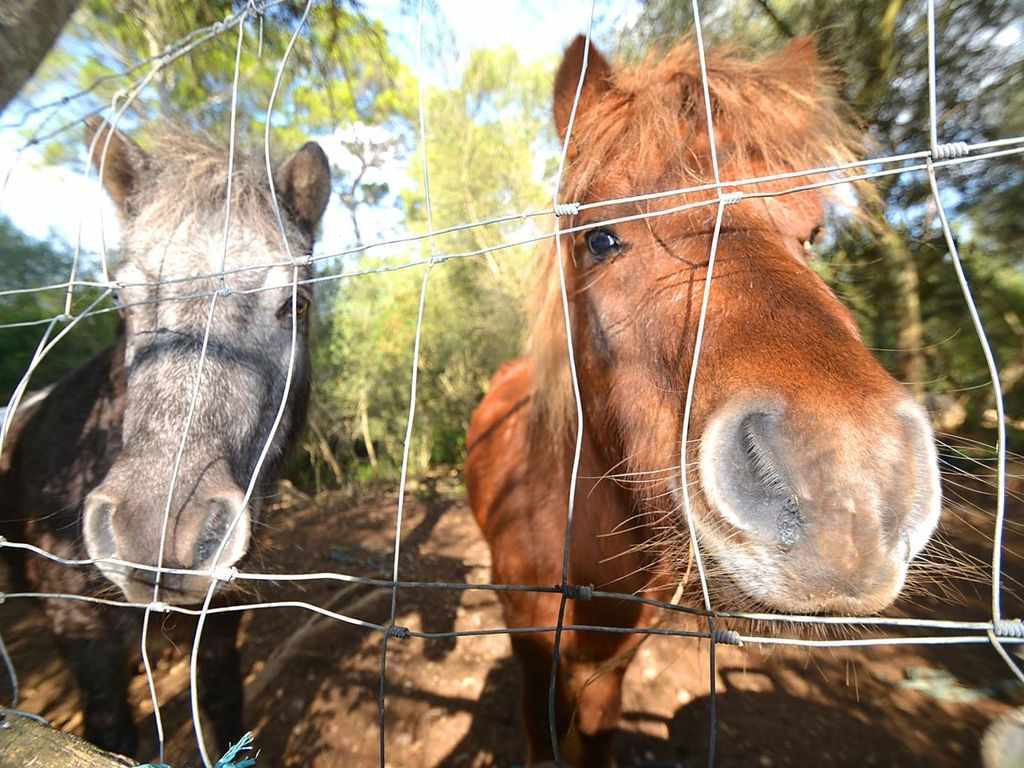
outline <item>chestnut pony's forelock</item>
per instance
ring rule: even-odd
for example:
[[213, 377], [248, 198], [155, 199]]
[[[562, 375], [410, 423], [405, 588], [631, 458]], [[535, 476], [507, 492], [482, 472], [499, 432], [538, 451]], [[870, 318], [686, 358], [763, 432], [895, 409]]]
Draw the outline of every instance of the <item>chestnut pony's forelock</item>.
[[[629, 189], [629, 194], [647, 193], [714, 182], [697, 45], [693, 38], [686, 38], [666, 54], [652, 53], [638, 65], [613, 69], [599, 97], [578, 113], [570, 141], [570, 159], [563, 178], [562, 200], [580, 202], [597, 200], [595, 188]], [[834, 72], [817, 58], [812, 39], [802, 38], [770, 56], [755, 60], [735, 46], [723, 46], [707, 52], [707, 72], [720, 173], [722, 180], [750, 178], [851, 162], [863, 152], [863, 135], [853, 115], [836, 96]], [[530, 315], [532, 319], [527, 352], [533, 363], [533, 404], [530, 427], [549, 435], [569, 435], [573, 417], [556, 249], [553, 243], [539, 261]], [[772, 221], [798, 209], [821, 208], [828, 189], [774, 198]], [[689, 202], [718, 199], [712, 190], [673, 196], [644, 205], [651, 212]], [[740, 187], [745, 191], [781, 190], [826, 179], [824, 174]], [[735, 222], [749, 216], [764, 227], [766, 206], [732, 205], [729, 216]], [[573, 268], [572, 247], [566, 242], [561, 250], [567, 276]], [[704, 216], [690, 216], [694, 227], [701, 226]], [[871, 190], [862, 187], [861, 196], [871, 196]]]

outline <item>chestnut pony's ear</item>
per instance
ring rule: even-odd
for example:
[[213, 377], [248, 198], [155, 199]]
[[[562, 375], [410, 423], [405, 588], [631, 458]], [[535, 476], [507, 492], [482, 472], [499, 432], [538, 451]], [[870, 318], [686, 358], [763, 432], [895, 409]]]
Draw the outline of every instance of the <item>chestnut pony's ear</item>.
[[[559, 138], [564, 140], [582, 70], [584, 54], [588, 44], [584, 36], [580, 35], [567, 48], [557, 72], [554, 83], [553, 111]], [[603, 94], [609, 89], [612, 70], [608, 62], [596, 48], [590, 43], [587, 58], [587, 67], [577, 109], [577, 119], [593, 107]]]
[[816, 41], [813, 36], [798, 36], [789, 41], [787, 45], [772, 55], [770, 59], [775, 76], [798, 91], [812, 95], [817, 93], [822, 84], [822, 75], [828, 72], [818, 55]]
[[812, 35], [805, 35], [792, 38], [781, 51], [781, 56], [790, 61], [796, 66], [811, 69], [816, 69], [820, 62], [817, 52], [816, 41]]
[[148, 156], [136, 143], [118, 130], [113, 128], [104, 120], [94, 115], [86, 119], [85, 139], [87, 148], [92, 147], [90, 159], [98, 174], [102, 171], [102, 184], [123, 215], [129, 213], [129, 201], [137, 186], [138, 177], [148, 164]]
[[296, 222], [306, 234], [312, 237], [326, 208], [331, 192], [330, 166], [324, 150], [315, 142], [308, 142], [287, 160], [279, 166], [275, 173], [275, 185], [278, 196]]

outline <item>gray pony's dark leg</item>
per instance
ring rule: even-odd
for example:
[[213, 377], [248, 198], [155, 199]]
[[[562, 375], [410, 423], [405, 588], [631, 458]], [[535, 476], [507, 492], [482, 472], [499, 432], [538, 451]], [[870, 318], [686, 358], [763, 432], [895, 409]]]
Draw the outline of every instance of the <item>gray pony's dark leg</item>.
[[244, 698], [240, 656], [237, 646], [237, 634], [241, 613], [233, 612], [208, 614], [199, 650], [198, 670], [200, 706], [214, 726], [218, 757], [244, 734], [243, 714]]
[[85, 738], [102, 749], [133, 757], [138, 747], [138, 737], [131, 708], [128, 702], [127, 694], [130, 677], [129, 661], [125, 637], [111, 632], [102, 632], [95, 636], [57, 634], [57, 639], [61, 652], [74, 675], [83, 699]]

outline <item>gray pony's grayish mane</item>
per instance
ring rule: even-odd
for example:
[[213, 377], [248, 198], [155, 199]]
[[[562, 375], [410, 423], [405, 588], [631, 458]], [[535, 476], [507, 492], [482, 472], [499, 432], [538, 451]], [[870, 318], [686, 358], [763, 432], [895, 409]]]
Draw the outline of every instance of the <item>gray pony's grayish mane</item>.
[[[131, 213], [123, 222], [123, 241], [139, 251], [154, 243], [165, 242], [174, 235], [219, 232], [223, 230], [225, 217], [228, 213], [227, 194], [229, 147], [223, 142], [174, 123], [159, 126], [148, 145], [144, 170], [126, 202]], [[230, 215], [232, 233], [244, 232], [280, 248], [274, 260], [287, 265], [288, 255], [282, 239], [266, 166], [260, 159], [262, 152], [250, 152], [236, 145], [232, 170]], [[298, 228], [282, 207], [281, 216], [294, 258], [307, 254], [311, 246], [310, 238]], [[103, 151], [101, 140], [96, 152]], [[205, 264], [198, 269], [205, 271]]]

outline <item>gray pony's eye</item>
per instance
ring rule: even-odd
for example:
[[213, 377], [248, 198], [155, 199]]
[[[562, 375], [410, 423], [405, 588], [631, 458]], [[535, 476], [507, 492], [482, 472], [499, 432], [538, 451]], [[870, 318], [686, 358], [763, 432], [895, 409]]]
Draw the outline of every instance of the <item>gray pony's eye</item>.
[[[300, 291], [295, 298], [295, 303], [296, 317], [302, 319], [306, 314], [310, 305], [310, 298]], [[291, 316], [292, 306], [292, 298], [290, 297], [282, 303], [276, 313], [277, 318], [285, 318]]]

